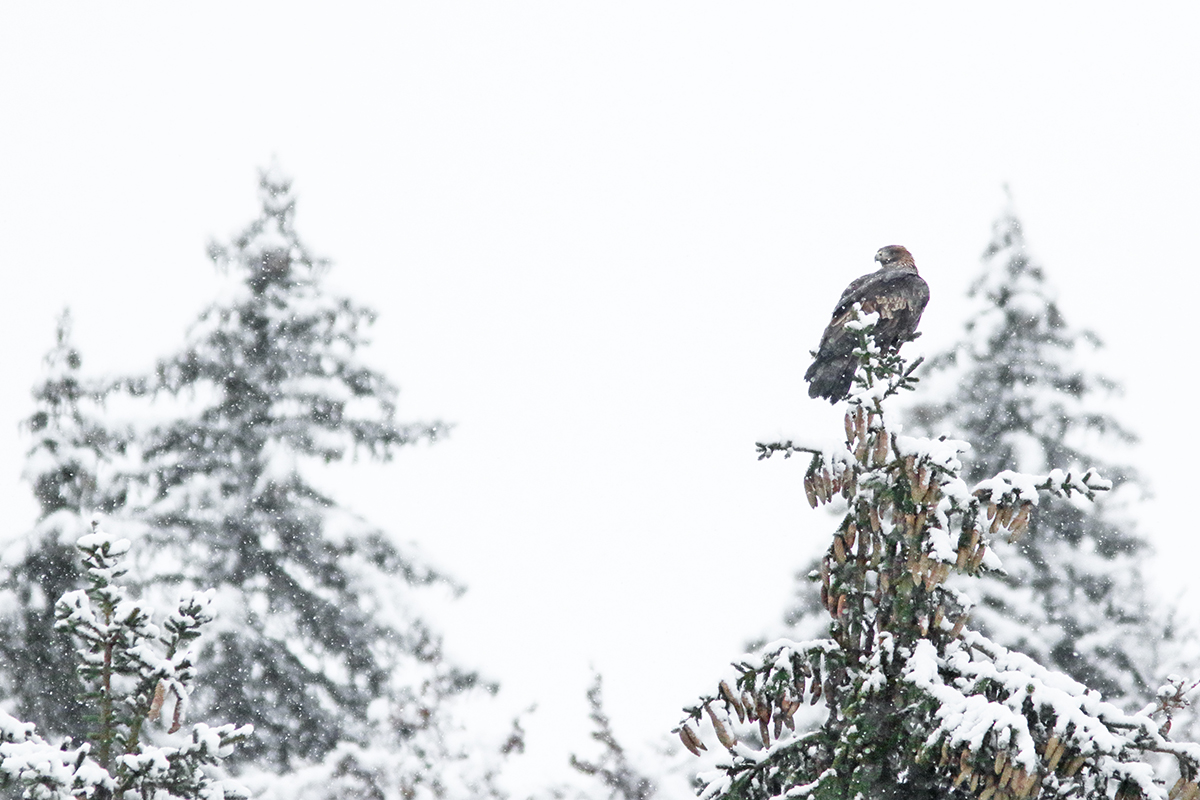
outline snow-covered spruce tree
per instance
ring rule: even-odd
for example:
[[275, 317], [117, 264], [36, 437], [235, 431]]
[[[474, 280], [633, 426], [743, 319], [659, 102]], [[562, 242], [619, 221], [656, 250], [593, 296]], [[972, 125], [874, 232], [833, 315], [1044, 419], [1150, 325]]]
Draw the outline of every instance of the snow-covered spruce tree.
[[1026, 472], [1094, 467], [1116, 484], [1118, 490], [1090, 505], [1052, 496], [1042, 504], [1018, 546], [1001, 550], [1007, 573], [988, 573], [974, 591], [979, 601], [971, 621], [994, 640], [1063, 671], [1115, 701], [1136, 708], [1151, 697], [1159, 643], [1170, 637], [1163, 621], [1153, 619], [1144, 591], [1140, 569], [1147, 546], [1129, 519], [1121, 519], [1114, 507], [1140, 492], [1133, 468], [1112, 461], [1112, 454], [1132, 438], [1104, 408], [1103, 402], [1117, 386], [1087, 367], [1100, 342], [1092, 333], [1071, 329], [1046, 284], [1044, 271], [1030, 258], [1020, 222], [1010, 206], [993, 225], [993, 235], [983, 255], [983, 270], [968, 290], [973, 309], [959, 343], [931, 360], [925, 395], [938, 400], [917, 404], [907, 416], [911, 426], [928, 435], [947, 434], [973, 443], [963, 459], [966, 479], [975, 482], [1006, 468]]
[[396, 387], [359, 360], [372, 313], [350, 300], [323, 292], [320, 280], [327, 264], [313, 256], [296, 234], [290, 182], [271, 170], [260, 175], [262, 212], [230, 245], [211, 247], [212, 259], [232, 274], [234, 289], [200, 316], [181, 351], [160, 361], [154, 376], [128, 382], [126, 391], [154, 399], [155, 414], [169, 417], [140, 438], [146, 466], [140, 477], [147, 495], [137, 513], [147, 525], [146, 541], [138, 542], [139, 576], [147, 586], [214, 586], [220, 621], [203, 647], [195, 705], [208, 717], [255, 725], [256, 737], [239, 751], [239, 764], [292, 773], [291, 780], [268, 780], [270, 788], [291, 798], [329, 796], [433, 796], [489, 793], [486, 770], [470, 779], [445, 705], [482, 681], [444, 659], [440, 639], [414, 608], [420, 587], [449, 581], [404, 553], [387, 533], [363, 521], [316, 488], [311, 480], [323, 464], [359, 455], [385, 460], [403, 445], [440, 436], [442, 424], [400, 424], [395, 417]]
[[65, 311], [57, 323], [56, 342], [45, 358], [46, 374], [33, 390], [36, 411], [23, 423], [33, 440], [24, 473], [40, 506], [40, 517], [33, 529], [7, 544], [3, 556], [3, 577], [0, 587], [0, 691], [18, 717], [34, 722], [42, 731], [79, 737], [87, 733], [79, 696], [83, 689], [75, 670], [76, 652], [67, 634], [54, 628], [54, 601], [64, 593], [84, 583], [74, 542], [88, 531], [92, 512], [110, 513], [124, 503], [124, 492], [116, 476], [126, 444], [123, 437], [105, 428], [99, 403], [103, 388], [80, 377], [81, 355], [71, 341], [71, 316]]
[[[213, 779], [204, 768], [218, 764], [252, 733], [250, 726], [194, 724], [188, 734], [178, 734], [194, 673], [193, 643], [210, 620], [211, 591], [187, 595], [159, 628], [146, 605], [129, 599], [123, 586], [116, 582], [126, 571], [120, 559], [129, 551], [130, 540], [113, 538], [98, 529], [79, 537], [87, 588], [64, 593], [55, 606], [56, 626], [77, 644], [77, 661], [92, 728], [81, 745], [67, 739], [55, 745], [36, 733], [35, 727], [0, 711], [0, 787], [20, 789], [24, 797], [46, 800], [77, 798], [135, 797], [189, 800], [247, 797], [238, 786]], [[152, 728], [168, 726], [167, 732], [155, 732], [160, 744], [149, 743]]]
[[[760, 445], [761, 453], [813, 453], [804, 482], [812, 506], [844, 501], [846, 510], [815, 577], [829, 620], [829, 638], [769, 643], [689, 710], [677, 733], [697, 756], [711, 743], [729, 750], [706, 777], [705, 798], [996, 798], [1055, 797], [1119, 799], [1197, 797], [1200, 746], [1168, 741], [1164, 724], [1181, 701], [1180, 682], [1162, 688], [1156, 702], [1132, 715], [1103, 700], [1098, 692], [965, 626], [972, 601], [945, 582], [953, 572], [974, 578], [1001, 569], [992, 545], [997, 538], [1021, 538], [1042, 496], [1091, 497], [1110, 486], [1095, 473], [1054, 470], [1035, 476], [1006, 470], [972, 485], [964, 479], [959, 456], [970, 447], [963, 441], [906, 437], [888, 430], [887, 400], [912, 381], [912, 370], [898, 354], [880, 354], [871, 341], [872, 317], [861, 318], [860, 366], [845, 418], [845, 440], [820, 447], [787, 442]], [[822, 723], [805, 730], [798, 709], [824, 701], [827, 711]]]

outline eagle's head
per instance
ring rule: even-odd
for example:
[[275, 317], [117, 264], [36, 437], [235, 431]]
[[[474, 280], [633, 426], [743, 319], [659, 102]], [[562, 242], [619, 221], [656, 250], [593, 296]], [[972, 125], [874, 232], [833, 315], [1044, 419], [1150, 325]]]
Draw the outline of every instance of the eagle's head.
[[881, 268], [910, 267], [915, 270], [915, 263], [911, 254], [905, 247], [897, 245], [889, 245], [879, 249], [876, 254], [875, 260], [880, 262]]

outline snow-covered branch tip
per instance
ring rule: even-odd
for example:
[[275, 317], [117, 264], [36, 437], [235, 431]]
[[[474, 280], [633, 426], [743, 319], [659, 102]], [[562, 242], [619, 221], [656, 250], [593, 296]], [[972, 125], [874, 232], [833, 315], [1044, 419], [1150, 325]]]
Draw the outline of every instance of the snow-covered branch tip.
[[757, 459], [762, 460], [768, 458], [777, 453], [781, 453], [785, 459], [799, 453], [808, 453], [814, 455], [822, 455], [823, 450], [811, 446], [798, 444], [789, 439], [782, 442], [756, 442]]
[[878, 411], [882, 401], [902, 391], [914, 391], [919, 380], [914, 373], [924, 361], [923, 355], [908, 363], [902, 358], [899, 351], [902, 344], [913, 341], [922, 335], [916, 331], [899, 339], [895, 346], [880, 350], [875, 341], [875, 331], [880, 319], [879, 313], [863, 314], [859, 305], [855, 304], [851, 312], [854, 317], [844, 327], [853, 333], [857, 340], [853, 353], [858, 362], [853, 378], [852, 388], [848, 398], [851, 404], [864, 404]]
[[1045, 475], [1035, 476], [1004, 469], [994, 477], [977, 483], [972, 493], [981, 500], [996, 502], [998, 498], [1018, 499], [1037, 504], [1038, 491], [1045, 491], [1054, 495], [1070, 498], [1074, 492], [1080, 494], [1090, 500], [1095, 500], [1096, 493], [1112, 490], [1112, 482], [1100, 476], [1096, 470], [1088, 469], [1082, 476], [1055, 468]]

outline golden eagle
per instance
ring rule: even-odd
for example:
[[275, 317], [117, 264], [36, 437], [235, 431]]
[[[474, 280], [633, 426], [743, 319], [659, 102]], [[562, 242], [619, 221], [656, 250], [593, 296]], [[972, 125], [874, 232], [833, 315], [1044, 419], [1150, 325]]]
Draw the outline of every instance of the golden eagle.
[[890, 245], [880, 249], [874, 259], [882, 264], [878, 270], [854, 280], [844, 291], [824, 332], [814, 361], [805, 374], [805, 379], [810, 383], [809, 395], [814, 398], [823, 397], [836, 404], [848, 395], [858, 363], [853, 353], [858, 339], [854, 333], [845, 329], [853, 304], [859, 303], [864, 313], [878, 313], [880, 317], [873, 334], [876, 345], [883, 351], [893, 350], [915, 337], [915, 331], [929, 298], [928, 286], [918, 273], [913, 257], [904, 246]]

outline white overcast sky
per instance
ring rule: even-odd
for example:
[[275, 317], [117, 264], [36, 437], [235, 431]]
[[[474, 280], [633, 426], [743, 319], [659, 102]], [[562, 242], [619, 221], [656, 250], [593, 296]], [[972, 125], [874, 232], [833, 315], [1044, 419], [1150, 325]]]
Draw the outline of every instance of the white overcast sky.
[[256, 168], [277, 157], [299, 192], [298, 229], [314, 249], [335, 261], [327, 283], [380, 311], [371, 358], [402, 386], [401, 414], [457, 422], [448, 442], [401, 453], [394, 465], [331, 478], [346, 503], [400, 534], [468, 585], [470, 592], [439, 620], [452, 652], [501, 681], [514, 708], [537, 701], [529, 757], [562, 765], [568, 751], [589, 752], [583, 695], [591, 664], [602, 671], [617, 730], [633, 746], [661, 735], [747, 639], [775, 625], [791, 590], [791, 574], [823, 541], [829, 522], [804, 504], [798, 463], [755, 462], [752, 441], [770, 429], [829, 431], [837, 413], [807, 397], [801, 376], [837, 295], [885, 243], [907, 244], [932, 289], [921, 347], [934, 350], [959, 332], [964, 291], [1010, 184], [1035, 257], [1047, 268], [1070, 322], [1096, 330], [1108, 344], [1105, 370], [1128, 387], [1120, 414], [1144, 439], [1134, 456], [1157, 495], [1138, 515], [1160, 552], [1150, 582], [1170, 595], [1192, 578], [1197, 556], [1192, 487], [1184, 473], [1197, 433], [1176, 438], [1182, 409], [1195, 408], [1194, 340], [1200, 209], [1200, 14], [1191, 3], [955, 4], [635, 3], [246, 4], [5, 4], [0, 10], [0, 332], [0, 494], [6, 536], [28, 528], [35, 509], [19, 476], [25, 444], [17, 432], [59, 309], [70, 305], [88, 372], [139, 370], [173, 346], [218, 287], [204, 244], [237, 231], [256, 211]]

